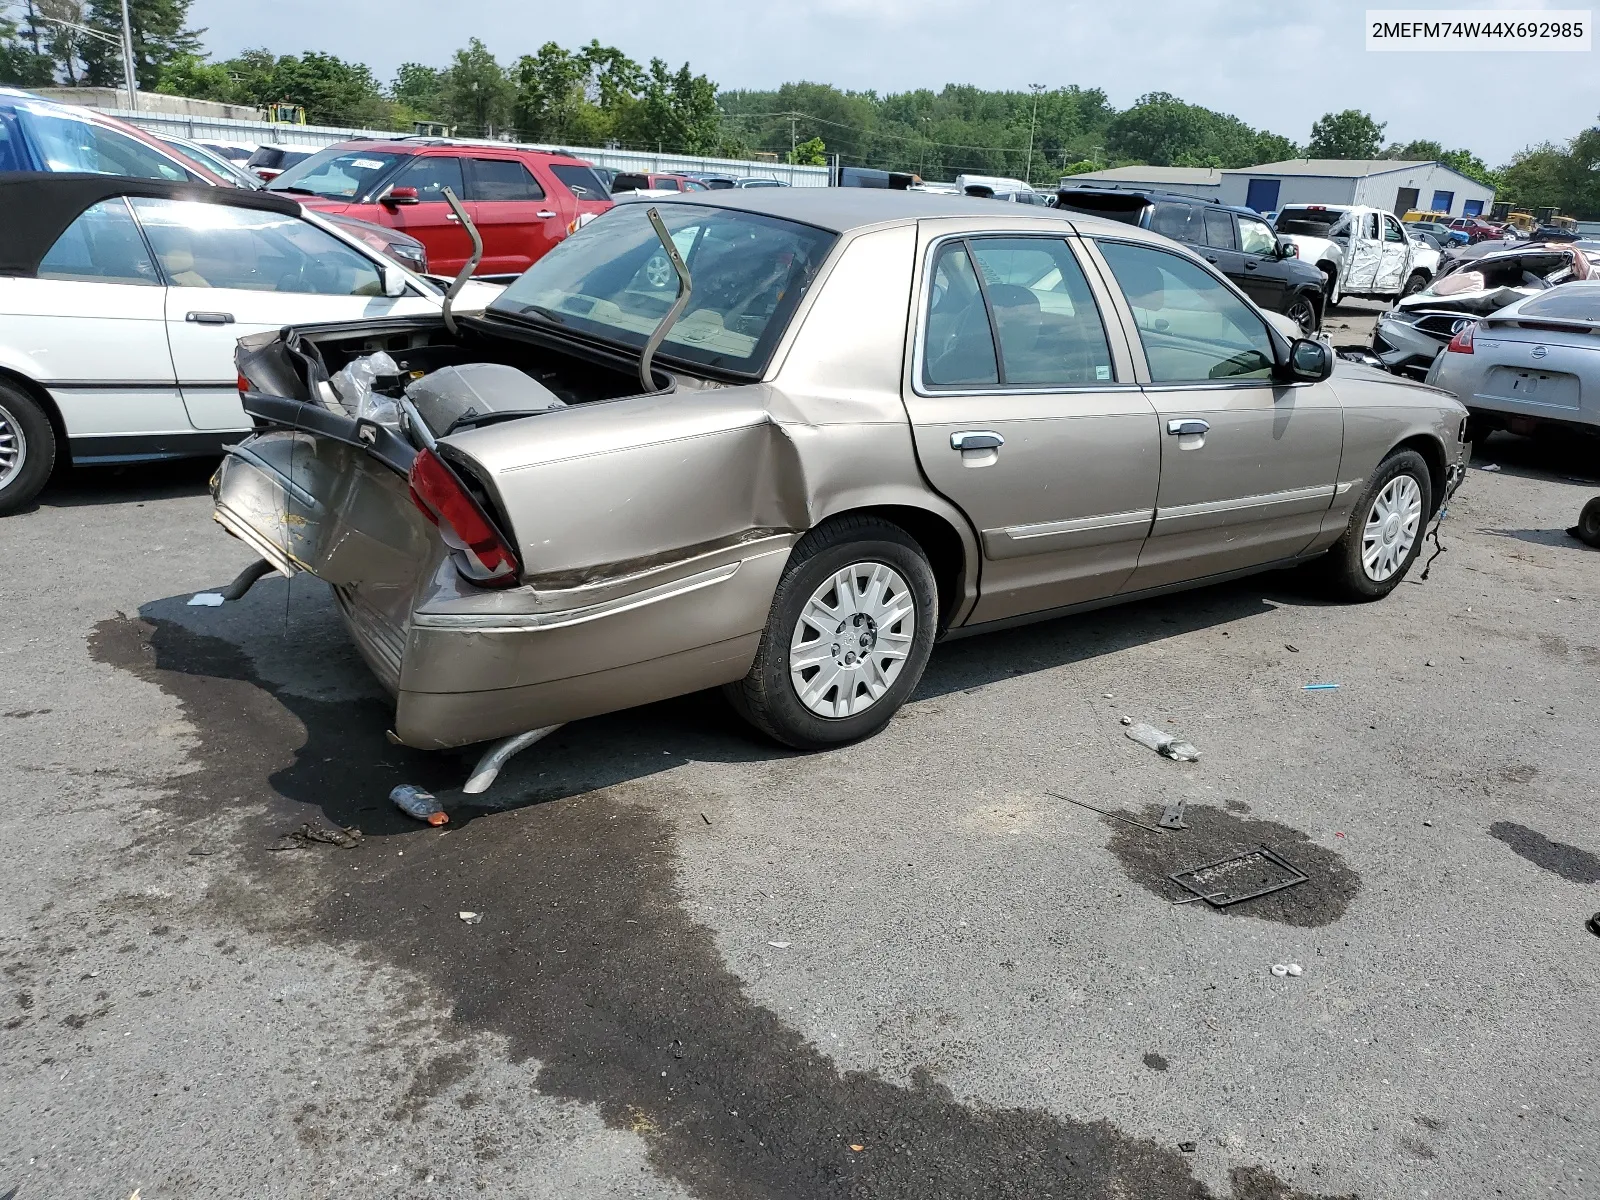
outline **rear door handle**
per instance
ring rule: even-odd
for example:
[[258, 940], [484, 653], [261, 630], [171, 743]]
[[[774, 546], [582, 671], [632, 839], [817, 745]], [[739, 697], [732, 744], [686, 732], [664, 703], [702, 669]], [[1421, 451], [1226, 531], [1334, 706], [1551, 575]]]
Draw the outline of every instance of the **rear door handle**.
[[554, 211], [546, 210], [540, 210], [536, 212], [536, 216], [541, 219], [548, 219], [556, 217], [557, 215]]
[[1218, 263], [1217, 257], [1209, 255], [1206, 256], [1206, 261], [1214, 265]]
[[446, 212], [445, 219], [450, 222], [459, 223], [459, 218], [453, 213]]
[[1167, 431], [1169, 435], [1179, 436], [1202, 435], [1208, 432], [1210, 428], [1208, 422], [1198, 419], [1182, 419], [1180, 420], [1169, 420], [1167, 424]]
[[186, 315], [186, 322], [207, 325], [223, 325], [235, 323], [234, 314], [223, 312], [190, 311]]
[[1255, 270], [1257, 267], [1257, 263], [1253, 260], [1246, 260], [1244, 264], [1245, 269], [1250, 270]]
[[992, 431], [966, 431], [951, 434], [950, 443], [952, 448], [959, 451], [980, 450], [997, 450], [1004, 445], [1004, 439], [999, 433]]

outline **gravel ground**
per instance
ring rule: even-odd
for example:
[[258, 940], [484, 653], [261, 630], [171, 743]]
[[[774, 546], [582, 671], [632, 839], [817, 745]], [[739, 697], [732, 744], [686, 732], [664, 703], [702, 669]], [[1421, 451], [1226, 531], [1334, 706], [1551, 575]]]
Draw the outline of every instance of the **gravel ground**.
[[[0, 840], [0, 1198], [41, 1198], [691, 1196], [1019, 1197], [1596, 1196], [1600, 1151], [1593, 1022], [1600, 944], [1583, 923], [1600, 905], [1599, 761], [1593, 751], [1600, 557], [1561, 532], [1600, 485], [1591, 449], [1494, 436], [1443, 525], [1445, 555], [1379, 605], [1329, 606], [1299, 576], [1281, 574], [940, 647], [916, 699], [879, 738], [832, 753], [797, 757], [750, 736], [716, 697], [698, 696], [574, 725], [514, 761], [487, 799], [464, 804], [461, 761], [387, 746], [385, 708], [316, 581], [271, 579], [224, 609], [188, 607], [189, 594], [224, 583], [250, 556], [209, 522], [204, 466], [71, 476], [0, 528]], [[1264, 842], [1306, 872], [1308, 883], [1227, 911], [1182, 904], [1166, 873]], [[454, 816], [442, 831], [409, 823], [384, 798], [403, 779], [439, 788]], [[1179, 733], [1202, 750], [1199, 763], [1167, 762], [1124, 737], [1123, 715]], [[1086, 810], [1065, 796], [1149, 822], [1181, 798], [1191, 829], [1154, 834]], [[284, 836], [305, 828], [360, 828], [354, 848]]]

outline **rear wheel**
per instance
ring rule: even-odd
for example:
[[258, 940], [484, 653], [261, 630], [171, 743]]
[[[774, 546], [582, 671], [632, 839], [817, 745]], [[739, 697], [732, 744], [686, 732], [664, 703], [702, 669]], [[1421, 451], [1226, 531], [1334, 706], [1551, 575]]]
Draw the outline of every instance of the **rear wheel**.
[[1424, 289], [1429, 284], [1429, 277], [1425, 272], [1417, 271], [1410, 275], [1402, 292], [1402, 297], [1408, 297], [1417, 293]]
[[1383, 598], [1399, 584], [1420, 552], [1428, 516], [1432, 511], [1432, 481], [1426, 462], [1418, 452], [1402, 448], [1383, 460], [1353, 511], [1345, 533], [1328, 554], [1325, 568], [1332, 590], [1350, 600], [1363, 601]]
[[871, 518], [849, 517], [812, 532], [798, 544], [776, 592], [755, 661], [745, 679], [724, 689], [734, 707], [747, 721], [776, 740], [799, 749], [818, 749], [858, 740], [879, 731], [913, 692], [929, 659], [938, 621], [937, 583], [925, 555], [910, 536], [895, 526]]
[[1577, 525], [1568, 532], [1591, 547], [1600, 548], [1600, 497], [1594, 497], [1587, 502], [1581, 511]]
[[53, 469], [56, 453], [55, 434], [48, 418], [34, 399], [10, 384], [0, 382], [0, 515], [16, 511], [29, 503], [43, 487]]

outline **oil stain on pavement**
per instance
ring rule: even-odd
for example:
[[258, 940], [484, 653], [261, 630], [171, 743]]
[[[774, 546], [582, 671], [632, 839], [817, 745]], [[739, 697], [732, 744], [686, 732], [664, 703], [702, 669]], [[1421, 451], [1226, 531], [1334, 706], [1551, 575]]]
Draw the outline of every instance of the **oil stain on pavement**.
[[[904, 1088], [867, 1073], [843, 1071], [774, 1012], [752, 1001], [719, 955], [712, 931], [689, 917], [676, 881], [674, 833], [659, 811], [677, 793], [637, 771], [563, 782], [514, 810], [453, 810], [451, 833], [419, 828], [387, 810], [386, 791], [403, 779], [438, 788], [459, 775], [448, 758], [385, 745], [386, 705], [308, 699], [257, 678], [247, 656], [227, 642], [166, 621], [116, 620], [101, 623], [90, 641], [94, 657], [151, 681], [180, 702], [197, 735], [196, 772], [168, 782], [166, 803], [178, 818], [202, 822], [222, 805], [265, 806], [264, 816], [245, 820], [236, 853], [240, 872], [267, 888], [265, 844], [319, 807], [334, 824], [360, 824], [369, 839], [357, 852], [329, 852], [317, 865], [330, 876], [324, 899], [310, 901], [291, 937], [315, 936], [419, 976], [451, 1003], [457, 1027], [504, 1036], [515, 1061], [537, 1060], [540, 1092], [594, 1106], [611, 1126], [639, 1131], [654, 1169], [704, 1200], [762, 1197], [1139, 1197], [1143, 1200], [1208, 1200], [1218, 1194], [1195, 1177], [1178, 1148], [1126, 1135], [1107, 1121], [1078, 1121], [1036, 1109], [965, 1104], [924, 1070]], [[1261, 1167], [1241, 1167], [1229, 1175], [1232, 1200], [1309, 1200]], [[1348, 880], [1295, 922], [1331, 921], [1355, 887]], [[1281, 837], [1278, 826], [1230, 819], [1206, 836]], [[404, 856], [364, 853], [389, 836], [403, 837]], [[468, 926], [456, 914], [469, 909], [484, 915]], [[418, 1075], [419, 1102], [436, 1085]]]
[[[1153, 832], [1117, 820], [1108, 846], [1130, 877], [1153, 894], [1172, 901], [1190, 897], [1168, 875], [1267, 845], [1307, 876], [1307, 882], [1217, 911], [1226, 915], [1241, 914], [1299, 927], [1324, 926], [1340, 918], [1362, 885], [1359, 877], [1335, 851], [1316, 844], [1304, 832], [1271, 820], [1251, 819], [1217, 808], [1190, 805], [1185, 811], [1188, 830]], [[1160, 805], [1123, 814], [1154, 827], [1164, 811]]]

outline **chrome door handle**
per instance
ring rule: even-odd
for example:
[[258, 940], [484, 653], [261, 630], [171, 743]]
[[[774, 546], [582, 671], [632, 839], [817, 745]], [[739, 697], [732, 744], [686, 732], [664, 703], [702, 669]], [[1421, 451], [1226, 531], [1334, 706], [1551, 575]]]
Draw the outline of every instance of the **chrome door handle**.
[[234, 323], [235, 319], [234, 314], [223, 312], [189, 311], [185, 318], [186, 322], [207, 325], [224, 325]]
[[1004, 439], [999, 433], [992, 431], [964, 431], [950, 434], [950, 446], [957, 451], [982, 450], [996, 450], [1004, 445]]
[[1208, 422], [1198, 419], [1183, 419], [1179, 420], [1169, 420], [1167, 424], [1167, 434], [1177, 436], [1202, 435], [1208, 432], [1210, 428]]
[[447, 221], [459, 223], [459, 218], [453, 213], [446, 213], [445, 218]]
[[540, 210], [536, 212], [536, 217], [543, 219], [548, 219], [557, 216], [555, 212], [547, 210]]
[[1213, 256], [1207, 255], [1205, 260], [1214, 265], [1218, 263], [1217, 257]]

